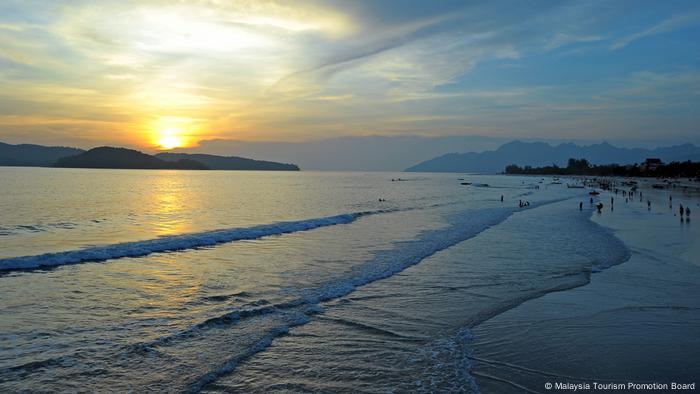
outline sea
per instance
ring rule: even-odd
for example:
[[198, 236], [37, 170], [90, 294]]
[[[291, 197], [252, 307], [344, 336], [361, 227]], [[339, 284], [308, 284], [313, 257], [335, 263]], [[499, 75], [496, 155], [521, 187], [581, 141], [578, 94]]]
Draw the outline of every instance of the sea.
[[631, 250], [614, 234], [591, 219], [595, 212], [587, 191], [552, 182], [552, 178], [493, 175], [354, 172], [268, 172], [0, 168], [0, 392], [262, 392], [480, 392], [473, 374], [473, 328], [534, 298], [588, 284], [594, 274], [627, 261]]

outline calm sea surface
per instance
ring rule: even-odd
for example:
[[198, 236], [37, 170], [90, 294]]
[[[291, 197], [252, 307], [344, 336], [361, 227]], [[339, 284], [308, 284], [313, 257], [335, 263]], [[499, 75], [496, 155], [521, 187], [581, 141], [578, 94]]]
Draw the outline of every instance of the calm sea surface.
[[[0, 391], [65, 392], [127, 391], [142, 392], [315, 391], [327, 392], [478, 391], [470, 372], [471, 326], [541, 294], [586, 284], [592, 272], [623, 262], [630, 254], [623, 243], [592, 221], [585, 191], [552, 184], [550, 179], [447, 174], [278, 172], [160, 171], [0, 168]], [[518, 199], [531, 202], [527, 208], [518, 208]], [[578, 210], [578, 201], [586, 201], [583, 212]]]

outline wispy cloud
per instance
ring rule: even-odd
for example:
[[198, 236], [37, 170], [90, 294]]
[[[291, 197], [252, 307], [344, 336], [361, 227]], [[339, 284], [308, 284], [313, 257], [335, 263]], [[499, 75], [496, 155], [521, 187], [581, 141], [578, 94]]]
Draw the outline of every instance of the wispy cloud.
[[670, 32], [691, 26], [700, 25], [700, 13], [691, 13], [689, 14], [677, 15], [664, 20], [657, 24], [641, 31], [621, 37], [614, 41], [610, 48], [614, 50], [620, 49], [635, 41], [648, 37]]
[[[160, 119], [189, 118], [190, 132], [200, 139], [229, 138], [298, 140], [355, 134], [426, 134], [487, 133], [517, 137], [533, 133], [581, 132], [582, 128], [630, 133], [634, 127], [648, 129], [663, 121], [667, 128], [688, 129], [689, 119], [696, 119], [688, 107], [697, 101], [695, 80], [687, 76], [698, 72], [700, 60], [690, 54], [700, 52], [700, 38], [672, 57], [651, 53], [628, 59], [623, 51], [615, 51], [645, 37], [666, 34], [672, 43], [675, 32], [697, 25], [700, 15], [693, 3], [667, 6], [649, 2], [647, 7], [630, 8], [619, 2], [528, 3], [512, 0], [473, 2], [337, 2], [316, 0], [300, 3], [273, 0], [229, 2], [198, 0], [173, 2], [162, 0], [78, 0], [70, 2], [12, 1], [0, 3], [0, 139], [21, 140], [33, 133], [36, 142], [61, 136], [91, 144], [96, 140], [146, 146]], [[677, 111], [676, 117], [666, 116], [642, 126], [633, 119], [652, 116], [639, 111], [662, 104]], [[648, 12], [653, 12], [663, 21], [647, 29]]]

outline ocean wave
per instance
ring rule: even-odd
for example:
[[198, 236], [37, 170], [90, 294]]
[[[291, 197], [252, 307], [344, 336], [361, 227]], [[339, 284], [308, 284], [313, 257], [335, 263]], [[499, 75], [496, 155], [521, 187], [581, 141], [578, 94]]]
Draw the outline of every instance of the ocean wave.
[[78, 224], [69, 222], [57, 222], [55, 223], [43, 223], [6, 226], [0, 226], [0, 236], [6, 236], [22, 234], [35, 233], [48, 232], [57, 229], [61, 230], [74, 229], [78, 227]]
[[591, 224], [598, 228], [594, 231], [597, 231], [606, 234], [607, 238], [605, 247], [599, 248], [595, 251], [589, 251], [587, 253], [594, 263], [591, 268], [591, 272], [598, 273], [614, 266], [625, 262], [631, 258], [631, 251], [627, 245], [615, 235], [613, 230], [596, 224], [591, 221]]
[[167, 335], [146, 343], [137, 344], [136, 347], [155, 347], [164, 346], [194, 337], [214, 329], [223, 329], [239, 323], [245, 319], [256, 318], [272, 314], [298, 316], [289, 325], [277, 328], [269, 332], [242, 356], [238, 355], [196, 379], [190, 387], [190, 391], [196, 392], [202, 389], [205, 385], [217, 380], [219, 376], [231, 373], [242, 360], [270, 346], [274, 338], [286, 334], [290, 327], [308, 322], [311, 315], [322, 312], [321, 303], [348, 295], [361, 286], [390, 277], [420, 262], [436, 253], [475, 236], [489, 228], [502, 222], [514, 213], [563, 200], [537, 202], [526, 208], [499, 208], [472, 210], [465, 211], [449, 218], [450, 225], [442, 229], [425, 231], [415, 240], [397, 242], [394, 248], [376, 252], [373, 257], [352, 271], [347, 277], [321, 283], [314, 287], [299, 290], [296, 298], [288, 301], [251, 309], [237, 309], [219, 316], [212, 317], [176, 333]]
[[291, 327], [307, 324], [310, 320], [309, 316], [301, 312], [293, 318], [288, 324], [271, 329], [267, 333], [244, 352], [226, 360], [222, 364], [199, 377], [189, 384], [188, 389], [184, 392], [193, 393], [197, 393], [202, 390], [205, 386], [215, 381], [220, 377], [229, 373], [233, 372], [238, 365], [252, 356], [268, 348], [276, 338], [288, 334]]
[[473, 357], [473, 351], [470, 345], [473, 339], [470, 329], [465, 328], [460, 330], [452, 337], [437, 339], [420, 349], [416, 357], [408, 361], [413, 373], [413, 380], [398, 387], [398, 392], [413, 392], [426, 393], [441, 392], [480, 393], [477, 383], [472, 374], [473, 365], [471, 361]]
[[[565, 200], [560, 199], [535, 203], [526, 208], [498, 208], [467, 211], [449, 218], [451, 225], [443, 229], [427, 231], [416, 240], [397, 242], [395, 248], [378, 252], [370, 259], [353, 271], [349, 276], [320, 284], [312, 288], [300, 290], [298, 298], [259, 309], [233, 312], [224, 318], [212, 318], [189, 329], [186, 336], [197, 335], [195, 331], [222, 328], [221, 324], [234, 324], [245, 318], [271, 313], [299, 311], [352, 293], [359, 287], [394, 275], [420, 262], [438, 252], [478, 235], [487, 229], [504, 221], [514, 213]], [[629, 257], [629, 248], [610, 232], [586, 218], [600, 247], [585, 253], [592, 265], [581, 271], [554, 274], [559, 282], [523, 297], [519, 297], [499, 304], [471, 318], [454, 341], [444, 341], [434, 345], [450, 355], [449, 359], [461, 360], [454, 366], [455, 375], [461, 370], [459, 391], [478, 392], [478, 387], [470, 373], [471, 365], [469, 360], [472, 356], [469, 349], [470, 328], [530, 300], [554, 292], [569, 290], [589, 283], [592, 273], [625, 262]], [[453, 380], [444, 381], [436, 378], [445, 375], [435, 371], [427, 373], [411, 384], [411, 388], [424, 391], [437, 387], [448, 387]], [[229, 365], [222, 374], [226, 374], [235, 370], [235, 365]], [[427, 354], [433, 355], [443, 353], [434, 347]], [[207, 375], [207, 383], [216, 380], [213, 375]], [[585, 212], [581, 217], [587, 217]]]
[[351, 223], [363, 216], [396, 211], [391, 209], [364, 211], [306, 220], [281, 222], [244, 228], [234, 228], [171, 236], [167, 236], [154, 239], [92, 247], [76, 250], [0, 259], [0, 271], [21, 270], [44, 268], [86, 262], [95, 262], [128, 257], [139, 257], [161, 252], [170, 252], [204, 247], [241, 240], [252, 240], [268, 236], [305, 231], [323, 227]]

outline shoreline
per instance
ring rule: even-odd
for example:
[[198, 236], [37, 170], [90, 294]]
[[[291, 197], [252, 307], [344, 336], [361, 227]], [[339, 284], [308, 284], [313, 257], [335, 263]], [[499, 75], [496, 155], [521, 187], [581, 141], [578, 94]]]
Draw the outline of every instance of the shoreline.
[[[627, 245], [631, 252], [630, 260], [594, 274], [587, 285], [560, 292], [553, 292], [524, 303], [473, 328], [473, 374], [483, 392], [547, 392], [546, 384], [565, 383], [579, 384], [577, 391], [595, 391], [592, 383], [692, 383], [700, 374], [700, 340], [696, 334], [700, 329], [700, 289], [700, 267], [690, 259], [700, 245], [700, 234], [691, 222], [680, 221], [675, 215], [676, 202], [671, 210], [656, 202], [650, 212], [645, 207], [646, 202], [621, 200], [612, 212], [607, 205], [602, 214], [593, 214], [591, 220], [610, 230]], [[668, 201], [668, 191], [645, 190], [644, 194], [655, 201]], [[615, 193], [607, 192], [600, 196], [602, 201], [608, 201]], [[683, 197], [684, 202], [697, 202], [697, 196]], [[648, 231], [651, 225], [656, 231]]]

